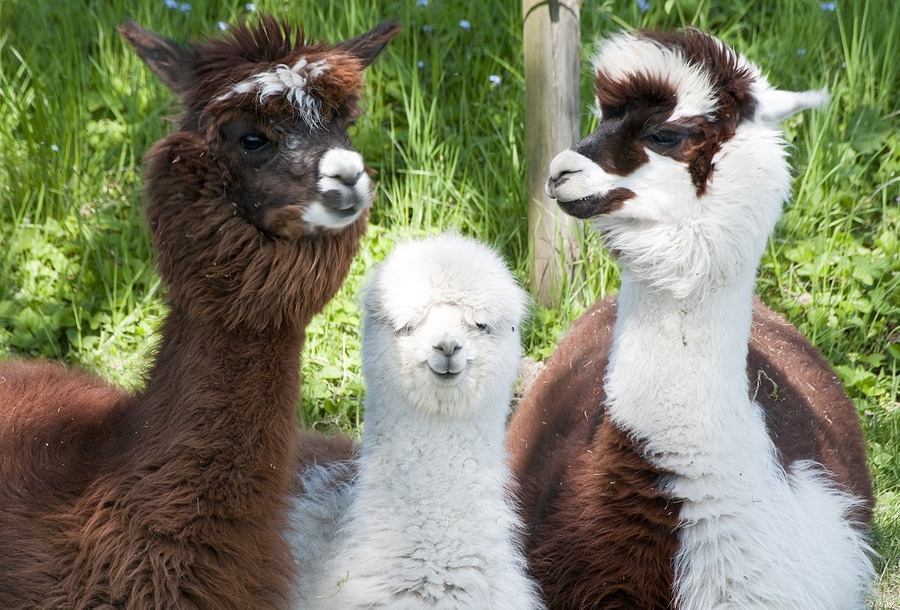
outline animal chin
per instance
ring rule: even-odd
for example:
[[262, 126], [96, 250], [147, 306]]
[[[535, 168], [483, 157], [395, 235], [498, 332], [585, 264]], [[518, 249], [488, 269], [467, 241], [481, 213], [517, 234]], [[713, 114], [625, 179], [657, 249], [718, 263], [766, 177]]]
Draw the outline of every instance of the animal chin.
[[634, 192], [625, 188], [616, 188], [606, 192], [575, 200], [568, 201], [558, 200], [558, 204], [565, 213], [580, 219], [586, 219], [614, 212], [620, 209], [628, 199], [634, 197]]

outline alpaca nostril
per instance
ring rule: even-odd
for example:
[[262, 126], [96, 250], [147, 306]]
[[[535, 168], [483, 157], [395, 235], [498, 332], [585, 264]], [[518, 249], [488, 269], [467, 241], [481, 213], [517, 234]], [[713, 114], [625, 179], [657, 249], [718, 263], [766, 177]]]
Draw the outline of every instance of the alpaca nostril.
[[556, 191], [559, 185], [563, 180], [562, 176], [551, 176], [548, 180], [545, 186], [544, 190], [546, 195], [552, 199], [556, 199]]
[[550, 176], [547, 182], [545, 189], [548, 196], [555, 198], [554, 192], [557, 188], [568, 180], [571, 175], [579, 172], [581, 170], [568, 171], [570, 170], [564, 170]]
[[341, 184], [349, 188], [351, 188], [357, 184], [364, 172], [364, 169], [354, 173], [350, 172], [339, 173], [334, 175], [328, 175], [325, 177], [331, 178], [337, 181]]
[[460, 343], [451, 339], [445, 339], [433, 346], [434, 350], [440, 352], [447, 357], [451, 357], [457, 353], [463, 347]]

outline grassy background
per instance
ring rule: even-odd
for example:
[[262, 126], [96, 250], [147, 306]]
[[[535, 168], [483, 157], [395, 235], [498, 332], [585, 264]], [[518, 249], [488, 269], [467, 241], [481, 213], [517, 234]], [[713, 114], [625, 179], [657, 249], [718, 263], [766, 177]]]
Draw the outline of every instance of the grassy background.
[[[520, 278], [527, 278], [524, 173], [521, 13], [519, 1], [428, 0], [260, 1], [253, 8], [242, 2], [0, 0], [0, 357], [50, 357], [88, 368], [127, 387], [138, 387], [153, 346], [153, 332], [164, 312], [142, 216], [141, 154], [168, 130], [172, 98], [118, 38], [113, 27], [128, 17], [178, 40], [217, 31], [220, 25], [264, 9], [303, 25], [311, 38], [336, 40], [356, 35], [385, 18], [398, 18], [406, 29], [370, 72], [365, 115], [353, 131], [354, 143], [378, 173], [378, 194], [371, 229], [345, 287], [309, 329], [300, 417], [307, 426], [352, 428], [358, 423], [363, 386], [359, 371], [359, 315], [354, 296], [366, 271], [400, 238], [454, 228], [495, 245], [507, 256]], [[724, 39], [757, 62], [778, 87], [800, 89], [827, 86], [833, 94], [828, 109], [794, 116], [785, 126], [797, 172], [794, 193], [762, 262], [758, 289], [766, 302], [785, 314], [830, 358], [858, 408], [867, 437], [878, 496], [876, 538], [883, 575], [875, 608], [900, 608], [900, 185], [900, 4], [890, 0], [774, 0], [713, 2], [701, 0], [586, 0], [581, 10], [585, 57], [597, 35], [626, 27], [695, 25]], [[617, 271], [593, 238], [586, 234], [578, 280], [567, 287], [564, 307], [536, 309], [525, 337], [528, 354], [544, 359], [573, 319], [597, 298], [616, 288]], [[583, 74], [583, 109], [590, 106], [590, 77]], [[583, 132], [591, 130], [593, 120], [585, 110]]]

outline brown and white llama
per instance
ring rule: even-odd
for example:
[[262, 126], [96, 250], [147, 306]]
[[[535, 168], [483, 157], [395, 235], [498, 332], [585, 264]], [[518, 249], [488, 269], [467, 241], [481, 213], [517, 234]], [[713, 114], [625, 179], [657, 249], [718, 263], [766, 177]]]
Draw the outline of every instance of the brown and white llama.
[[590, 219], [622, 266], [619, 299], [602, 301], [578, 320], [524, 400], [511, 423], [508, 444], [521, 488], [529, 565], [552, 609], [622, 608], [699, 610], [751, 608], [808, 610], [861, 608], [873, 574], [866, 532], [874, 500], [857, 413], [822, 356], [795, 329], [752, 297], [757, 264], [790, 190], [790, 173], [777, 123], [795, 111], [821, 104], [827, 97], [821, 92], [792, 93], [773, 89], [755, 66], [711, 36], [690, 29], [682, 33], [639, 32], [614, 36], [602, 43], [593, 62], [600, 123], [594, 133], [552, 160], [548, 191], [570, 215]]
[[152, 70], [181, 97], [184, 107], [179, 130], [158, 142], [149, 153], [147, 219], [158, 254], [158, 270], [169, 291], [158, 349], [143, 390], [130, 396], [93, 378], [49, 363], [13, 362], [0, 365], [0, 608], [287, 608], [295, 576], [289, 547], [283, 539], [287, 499], [294, 484], [299, 434], [296, 413], [299, 362], [306, 324], [338, 290], [358, 249], [374, 193], [360, 155], [351, 149], [345, 130], [357, 114], [363, 72], [399, 29], [387, 22], [352, 40], [333, 45], [307, 42], [301, 32], [263, 15], [257, 25], [239, 25], [224, 37], [185, 47], [128, 22], [119, 31]]

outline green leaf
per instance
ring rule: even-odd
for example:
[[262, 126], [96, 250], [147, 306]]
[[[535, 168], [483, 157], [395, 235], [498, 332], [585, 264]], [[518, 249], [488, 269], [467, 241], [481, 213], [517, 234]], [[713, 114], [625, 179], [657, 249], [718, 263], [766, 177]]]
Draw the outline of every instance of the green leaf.
[[878, 109], [865, 105], [857, 108], [852, 114], [847, 127], [847, 137], [852, 147], [859, 153], [872, 153], [878, 150], [891, 132], [890, 125], [882, 119]]
[[340, 379], [343, 377], [343, 373], [342, 369], [336, 366], [332, 365], [325, 365], [319, 372], [319, 376], [324, 379], [331, 380]]

